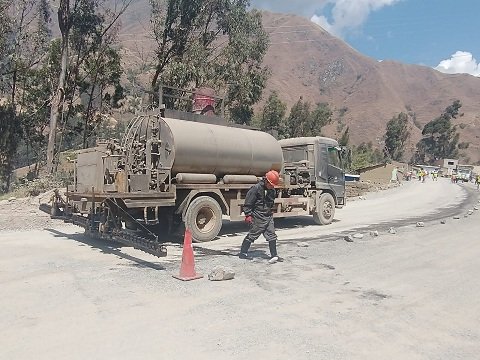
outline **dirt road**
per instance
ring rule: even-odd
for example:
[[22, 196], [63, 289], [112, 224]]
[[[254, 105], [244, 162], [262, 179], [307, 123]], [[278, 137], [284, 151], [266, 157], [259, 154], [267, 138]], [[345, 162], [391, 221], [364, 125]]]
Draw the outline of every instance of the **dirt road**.
[[[313, 226], [308, 218], [279, 222], [279, 251], [286, 261], [268, 266], [265, 259], [267, 247], [263, 240], [254, 245], [256, 259], [250, 262], [235, 257], [246, 228], [238, 224], [227, 224], [219, 241], [196, 246], [196, 265], [199, 272], [206, 274], [216, 265], [224, 265], [235, 269], [236, 279], [224, 282], [210, 282], [205, 279], [184, 283], [171, 278], [179, 269], [180, 246], [169, 245], [169, 257], [159, 260], [130, 248], [118, 248], [86, 238], [78, 228], [60, 223], [44, 223], [49, 228], [12, 232], [4, 222], [0, 236], [0, 282], [2, 297], [0, 301], [0, 359], [187, 359], [478, 359], [480, 351], [480, 259], [480, 212], [472, 209], [478, 201], [478, 192], [469, 185], [454, 185], [443, 179], [437, 182], [408, 183], [394, 190], [368, 195], [366, 200], [351, 202], [337, 213], [337, 221], [328, 227]], [[9, 215], [3, 206], [0, 221], [18, 222], [32, 210], [27, 208]], [[342, 240], [347, 233], [363, 233], [365, 237], [352, 243]], [[377, 229], [380, 235], [374, 238], [369, 235], [369, 229]], [[416, 221], [425, 221], [425, 227], [415, 228]], [[396, 235], [385, 231], [392, 226], [397, 229]], [[297, 247], [299, 241], [307, 242], [309, 247]], [[464, 217], [471, 208], [472, 214]]]

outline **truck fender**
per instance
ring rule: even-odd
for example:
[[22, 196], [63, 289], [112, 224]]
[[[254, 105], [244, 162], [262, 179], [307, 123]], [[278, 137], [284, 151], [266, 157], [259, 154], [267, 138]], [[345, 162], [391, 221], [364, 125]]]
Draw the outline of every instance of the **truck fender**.
[[[229, 207], [223, 195], [220, 190], [216, 189], [207, 190], [191, 190], [187, 197], [184, 199], [175, 212], [177, 214], [182, 214], [182, 219], [185, 219], [186, 212], [191, 201], [195, 198], [200, 195], [207, 195], [212, 197], [218, 201], [220, 198], [220, 205], [225, 212], [229, 213]], [[212, 196], [213, 193], [217, 196]]]

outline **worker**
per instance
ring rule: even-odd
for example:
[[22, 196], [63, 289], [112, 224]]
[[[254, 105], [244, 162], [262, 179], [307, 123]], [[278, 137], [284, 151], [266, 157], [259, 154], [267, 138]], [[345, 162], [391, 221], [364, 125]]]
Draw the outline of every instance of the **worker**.
[[250, 225], [249, 231], [242, 243], [239, 258], [251, 260], [253, 258], [247, 253], [251, 245], [262, 233], [268, 243], [271, 256], [268, 263], [272, 264], [281, 260], [277, 253], [277, 236], [275, 232], [272, 208], [273, 207], [276, 194], [274, 187], [279, 185], [279, 176], [278, 172], [274, 170], [269, 170], [259, 182], [250, 188], [246, 195], [245, 202], [243, 209], [245, 216], [245, 222]]
[[477, 190], [479, 190], [480, 188], [480, 174], [476, 176], [476, 180]]

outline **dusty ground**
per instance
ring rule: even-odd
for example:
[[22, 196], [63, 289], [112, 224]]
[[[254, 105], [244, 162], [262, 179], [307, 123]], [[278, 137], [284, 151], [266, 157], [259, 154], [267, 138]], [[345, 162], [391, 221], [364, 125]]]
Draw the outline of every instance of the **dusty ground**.
[[[478, 203], [478, 192], [469, 185], [454, 185], [443, 179], [437, 182], [408, 183], [396, 189], [368, 195], [366, 200], [351, 202], [337, 213], [337, 222], [327, 227], [312, 226], [308, 217], [278, 222], [279, 251], [286, 261], [268, 266], [265, 259], [267, 247], [263, 240], [253, 246], [255, 260], [248, 263], [235, 257], [246, 228], [240, 224], [226, 224], [221, 238], [215, 242], [196, 245], [196, 270], [206, 275], [216, 265], [226, 265], [236, 270], [235, 280], [214, 283], [204, 279], [185, 283], [173, 279], [171, 275], [178, 273], [181, 248], [177, 245], [169, 245], [169, 257], [159, 260], [136, 250], [98, 242], [85, 237], [80, 229], [38, 215], [31, 200], [2, 203], [0, 214], [0, 282], [2, 297], [0, 301], [0, 359], [187, 359], [478, 359], [480, 351], [480, 283], [477, 278], [480, 273], [480, 210], [464, 218], [464, 214]], [[343, 241], [344, 234], [359, 233], [366, 235], [352, 243]], [[371, 228], [380, 231], [378, 238], [368, 235]], [[425, 228], [415, 228], [416, 221], [425, 221]], [[390, 226], [396, 227], [397, 235], [386, 233]], [[297, 247], [299, 241], [307, 242], [309, 247]], [[22, 225], [30, 230], [17, 231]]]

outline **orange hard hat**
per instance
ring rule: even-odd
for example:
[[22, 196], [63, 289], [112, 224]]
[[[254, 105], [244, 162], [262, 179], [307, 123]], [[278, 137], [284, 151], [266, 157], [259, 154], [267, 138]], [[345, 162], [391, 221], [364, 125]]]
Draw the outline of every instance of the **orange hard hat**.
[[267, 181], [273, 186], [277, 186], [279, 183], [279, 174], [278, 172], [274, 170], [271, 170], [267, 172], [265, 176]]

